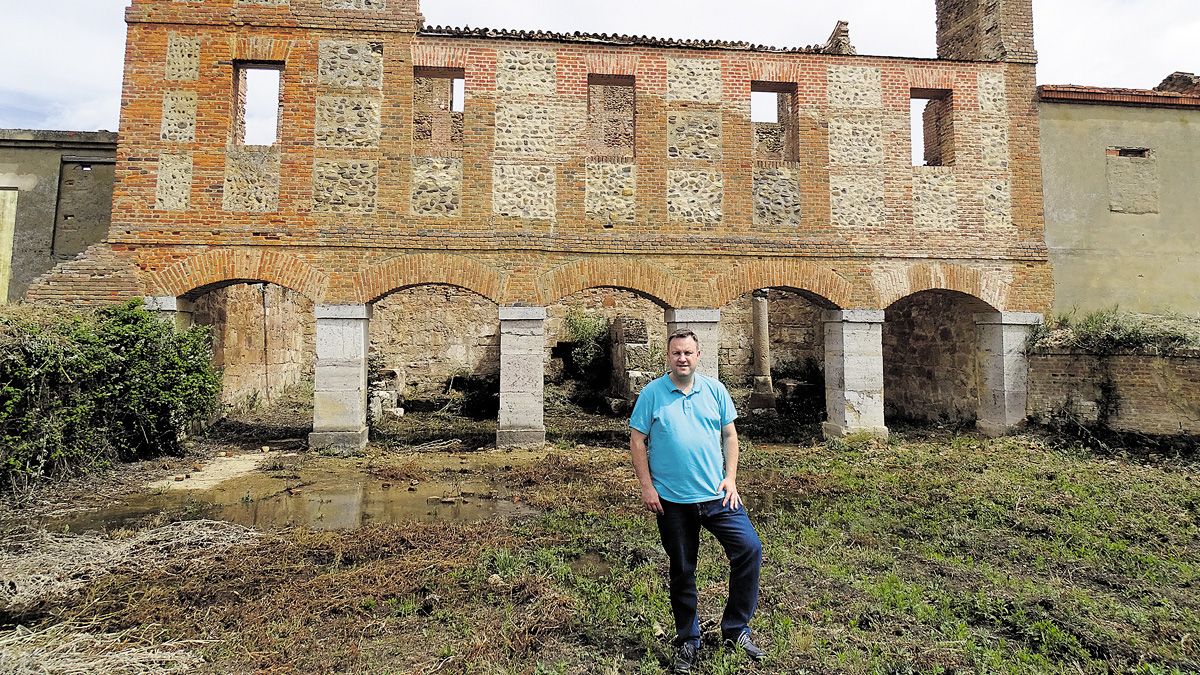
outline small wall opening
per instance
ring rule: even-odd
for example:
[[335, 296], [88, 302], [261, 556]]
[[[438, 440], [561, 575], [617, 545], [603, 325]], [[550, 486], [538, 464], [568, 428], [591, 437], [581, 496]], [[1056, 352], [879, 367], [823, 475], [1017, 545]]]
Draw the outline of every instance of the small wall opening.
[[[269, 404], [312, 381], [315, 362], [315, 324], [313, 303], [298, 292], [272, 283], [234, 283], [210, 291], [195, 299], [193, 320], [196, 324], [210, 326], [213, 340], [213, 362], [223, 375], [222, 403], [236, 407], [255, 407], [260, 404]], [[311, 409], [303, 412], [311, 422]]]
[[462, 145], [463, 139], [465, 100], [465, 73], [462, 69], [418, 67], [414, 71], [413, 106], [413, 141], [441, 147]]
[[799, 152], [798, 148], [796, 87], [794, 83], [755, 81], [751, 84], [751, 118], [754, 130], [754, 158], [761, 160], [798, 161]]
[[590, 154], [610, 157], [633, 157], [635, 153], [636, 97], [634, 76], [588, 74], [588, 112], [589, 150]]
[[282, 108], [282, 63], [238, 62], [235, 66], [235, 100], [234, 139], [236, 143], [244, 145], [268, 146], [277, 144], [279, 140], [279, 124]]
[[912, 89], [910, 103], [912, 139], [912, 160], [914, 166], [952, 166], [955, 160], [953, 99], [951, 90], [929, 89]]
[[896, 423], [943, 424], [962, 427], [973, 424], [977, 418], [980, 380], [978, 373], [978, 345], [974, 314], [994, 311], [988, 304], [970, 295], [948, 290], [928, 290], [905, 297], [886, 309], [882, 335], [883, 344], [885, 421], [889, 427]]

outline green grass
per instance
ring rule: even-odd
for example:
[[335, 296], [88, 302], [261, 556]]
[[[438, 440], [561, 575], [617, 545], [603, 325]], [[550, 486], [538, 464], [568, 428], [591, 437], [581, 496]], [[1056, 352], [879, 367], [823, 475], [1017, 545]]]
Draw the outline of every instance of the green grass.
[[[739, 481], [765, 546], [761, 606], [752, 626], [771, 659], [759, 666], [721, 648], [714, 634], [724, 597], [726, 566], [720, 546], [705, 537], [698, 572], [706, 637], [700, 673], [1183, 673], [1200, 671], [1200, 498], [1196, 466], [1181, 462], [1150, 464], [1055, 449], [1038, 438], [982, 439], [959, 435], [938, 440], [875, 442], [865, 439], [796, 446], [749, 446]], [[165, 626], [174, 637], [216, 640], [205, 647], [212, 673], [272, 668], [299, 671], [507, 673], [659, 673], [669, 654], [670, 613], [665, 580], [666, 564], [652, 519], [641, 510], [623, 450], [559, 449], [535, 466], [496, 468], [486, 475], [543, 511], [526, 520], [471, 524], [411, 524], [339, 533], [281, 532], [222, 560], [193, 559], [168, 570], [112, 575], [94, 583], [76, 604], [51, 609], [33, 622], [76, 618], [114, 628], [152, 622]], [[602, 569], [577, 564], [584, 558], [604, 561]]]

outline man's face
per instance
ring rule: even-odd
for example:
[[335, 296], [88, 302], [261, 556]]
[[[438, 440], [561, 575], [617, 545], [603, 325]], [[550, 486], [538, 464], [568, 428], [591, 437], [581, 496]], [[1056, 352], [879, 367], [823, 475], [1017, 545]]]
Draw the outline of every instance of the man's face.
[[700, 356], [700, 351], [697, 343], [692, 337], [674, 338], [669, 342], [667, 353], [668, 366], [673, 376], [686, 378], [693, 375]]

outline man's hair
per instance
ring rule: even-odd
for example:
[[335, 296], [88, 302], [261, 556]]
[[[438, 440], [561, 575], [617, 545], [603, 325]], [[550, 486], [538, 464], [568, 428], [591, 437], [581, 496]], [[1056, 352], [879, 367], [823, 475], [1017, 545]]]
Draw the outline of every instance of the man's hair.
[[666, 342], [668, 349], [672, 341], [676, 339], [690, 338], [694, 340], [699, 349], [699, 341], [695, 333], [688, 329], [680, 329], [671, 333], [668, 337]]

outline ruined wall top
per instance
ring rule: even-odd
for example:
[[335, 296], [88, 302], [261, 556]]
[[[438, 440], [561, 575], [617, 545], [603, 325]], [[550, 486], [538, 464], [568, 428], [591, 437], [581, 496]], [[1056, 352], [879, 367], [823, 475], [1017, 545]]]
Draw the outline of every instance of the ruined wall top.
[[407, 32], [416, 32], [424, 24], [418, 0], [133, 0], [126, 12], [126, 20], [130, 23], [224, 24], [242, 24], [264, 26]]
[[969, 61], [1001, 61], [1032, 64], [1037, 61], [1034, 43], [1032, 0], [936, 0], [938, 58]]

